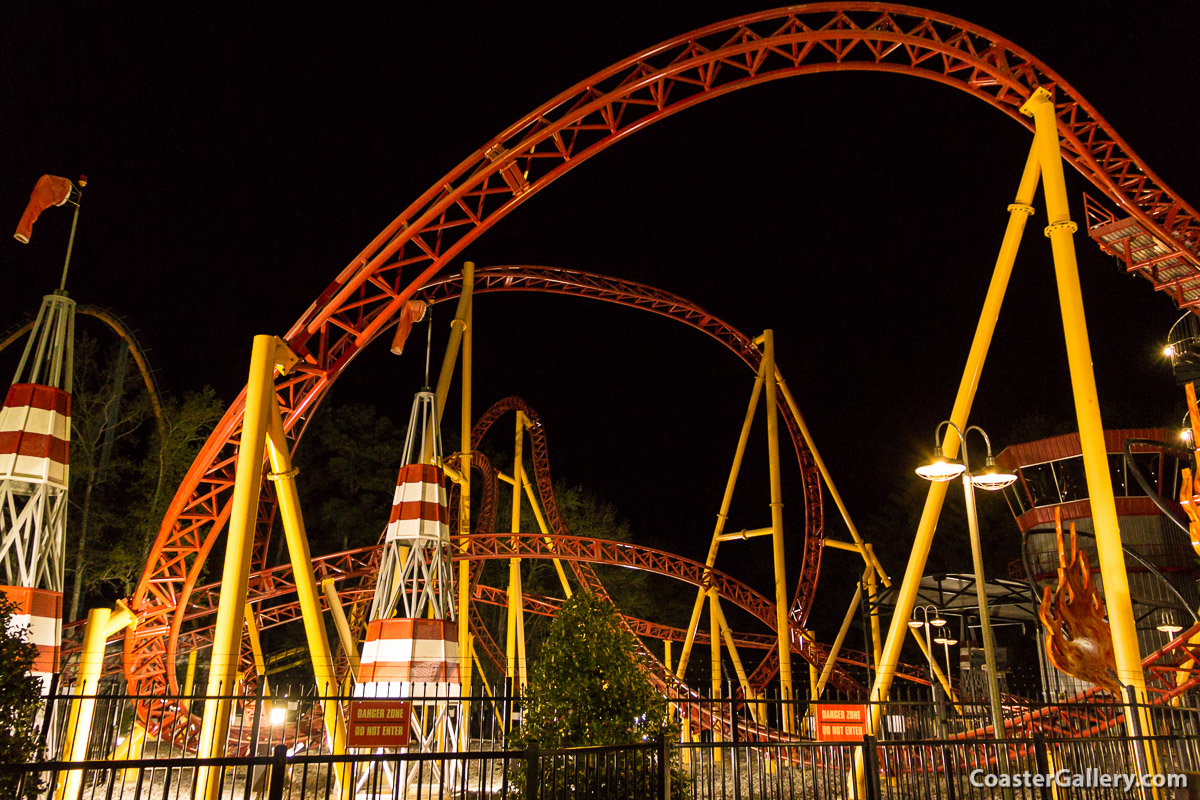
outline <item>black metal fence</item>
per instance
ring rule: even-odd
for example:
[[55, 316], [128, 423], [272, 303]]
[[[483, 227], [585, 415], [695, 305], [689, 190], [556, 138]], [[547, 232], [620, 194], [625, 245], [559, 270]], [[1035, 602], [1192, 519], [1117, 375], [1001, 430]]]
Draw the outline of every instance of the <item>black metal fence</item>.
[[1173, 797], [1182, 776], [1200, 772], [1200, 709], [1182, 705], [1145, 707], [1151, 728], [1129, 736], [1124, 705], [1093, 703], [1028, 708], [1009, 702], [1004, 711], [1012, 724], [1001, 739], [986, 727], [987, 718], [927, 701], [889, 702], [882, 707], [878, 739], [852, 736], [846, 741], [815, 741], [821, 705], [803, 701], [673, 698], [670, 704], [683, 732], [679, 739], [619, 747], [550, 749], [520, 742], [520, 698], [478, 688], [469, 698], [431, 694], [416, 698], [417, 705], [442, 706], [458, 726], [450, 752], [354, 752], [334, 756], [321, 726], [321, 703], [355, 699], [322, 700], [313, 693], [277, 689], [271, 694], [235, 698], [227, 758], [203, 761], [194, 753], [194, 739], [179, 726], [141, 735], [137, 711], [152, 702], [194, 722], [206, 698], [149, 698], [109, 692], [95, 696], [96, 711], [83, 764], [64, 763], [71, 695], [48, 697], [42, 759], [34, 764], [0, 765], [0, 775], [52, 786], [69, 771], [76, 771], [84, 800], [191, 800], [200, 769], [212, 767], [230, 800], [340, 797], [335, 776], [340, 764], [356, 797], [607, 799], [677, 797], [748, 800], [962, 798], [1149, 798], [1148, 788], [1129, 783], [1141, 775], [1162, 776], [1160, 800]]

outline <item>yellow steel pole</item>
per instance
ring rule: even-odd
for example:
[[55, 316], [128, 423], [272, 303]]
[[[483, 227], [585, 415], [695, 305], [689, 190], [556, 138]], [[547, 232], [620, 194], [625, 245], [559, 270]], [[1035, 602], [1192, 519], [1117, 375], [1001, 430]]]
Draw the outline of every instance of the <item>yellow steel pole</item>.
[[[525, 496], [529, 503], [540, 532], [548, 537], [544, 539], [550, 551], [554, 549], [552, 541], [549, 537], [550, 531], [531, 483], [526, 473], [523, 477], [522, 484]], [[565, 596], [569, 599], [573, 594], [561, 560], [557, 558], [551, 558]], [[497, 472], [498, 479], [516, 487], [516, 480], [502, 472]]]
[[[540, 532], [548, 536], [550, 532], [529, 478], [525, 475], [523, 481], [523, 485], [526, 497], [533, 513]], [[553, 557], [552, 562], [566, 598], [572, 597], [572, 591], [561, 560]], [[553, 551], [553, 545], [550, 538], [545, 538], [549, 550]]]
[[[752, 701], [754, 697], [754, 692], [750, 684], [730, 629], [727, 622], [718, 598], [714, 605], [717, 616], [717, 623], [734, 667], [735, 673], [747, 701]], [[753, 716], [757, 721], [757, 707], [751, 702], [749, 707]]]
[[518, 611], [516, 607], [519, 576], [519, 571], [516, 559], [510, 559], [509, 566], [509, 578], [507, 596], [506, 645], [506, 676], [511, 688], [515, 688], [516, 684], [516, 622]]
[[[788, 614], [790, 603], [786, 577], [779, 442], [778, 399], [773, 331], [769, 329], [764, 332], [762, 373], [767, 377], [765, 382], [767, 410], [768, 450], [770, 473], [770, 505], [771, 513], [777, 632], [780, 663], [780, 677], [781, 695], [785, 702], [792, 699], [792, 671], [790, 626]], [[789, 713], [784, 718], [784, 732], [792, 732], [792, 719]]]
[[[718, 514], [713, 536], [705, 562], [705, 580], [710, 575], [728, 516], [729, 511], [757, 406], [764, 382], [761, 366], [754, 383], [751, 396], [744, 419], [730, 472]], [[676, 670], [676, 676], [681, 679], [686, 671], [699, 622], [706, 594], [706, 586], [701, 586], [698, 590]]]
[[[435, 400], [437, 412], [437, 421], [441, 422], [461, 343], [466, 330], [472, 301], [474, 263], [466, 261], [463, 272], [463, 290], [457, 303], [455, 316], [451, 322], [451, 330], [435, 390]], [[469, 437], [461, 443], [461, 450], [468, 450], [470, 442]]]
[[[707, 592], [709, 608], [710, 636], [710, 676], [711, 698], [715, 701], [721, 699], [722, 695], [721, 676], [721, 640], [719, 618], [719, 597], [715, 588], [710, 588]], [[713, 742], [722, 741], [720, 725], [713, 723], [712, 728]], [[714, 761], [721, 761], [721, 750], [717, 748], [713, 750]], [[714, 712], [720, 716], [720, 707], [718, 703]]]
[[[964, 427], [977, 390], [981, 372], [994, 331], [1026, 221], [1033, 210], [1031, 205], [1039, 174], [1037, 147], [1031, 147], [1014, 202], [1008, 208], [1010, 215], [950, 416], [950, 420], [960, 427]], [[870, 731], [877, 735], [882, 714], [882, 702], [886, 700], [898, 665], [901, 650], [938, 519], [948, 488], [946, 482], [933, 482], [930, 486], [915, 537], [909, 561], [896, 598], [896, 605], [882, 651], [879, 668], [870, 696]], [[943, 452], [949, 457], [956, 457], [960, 443], [955, 432], [948, 430], [943, 441]], [[863, 790], [862, 753], [857, 752], [855, 762], [858, 788]]]
[[[85, 761], [90, 737], [99, 680], [103, 672], [104, 651], [108, 638], [136, 623], [136, 618], [123, 602], [118, 601], [116, 609], [98, 608], [90, 610], [85, 624], [84, 637], [78, 672], [78, 695], [72, 702], [63, 743], [64, 760], [70, 762]], [[78, 800], [82, 787], [83, 771], [72, 770], [59, 774], [55, 800]]]
[[[111, 759], [115, 761], [124, 760], [134, 760], [141, 759], [145, 753], [145, 744], [147, 737], [146, 729], [139, 720], [135, 719], [130, 735], [114, 750]], [[118, 771], [119, 779], [127, 785], [137, 780], [139, 769], [135, 768], [130, 768]]]
[[259, 631], [252, 610], [248, 605], [244, 617], [245, 630], [251, 646], [251, 650], [257, 672], [263, 682], [264, 694], [270, 695], [267, 680], [267, 671], [264, 654], [259, 636]]
[[867, 581], [869, 616], [871, 629], [872, 652], [875, 669], [878, 671], [881, 658], [882, 641], [878, 600], [877, 593], [877, 576], [874, 567], [875, 559], [871, 543], [865, 543], [868, 569], [865, 573]]
[[326, 599], [342, 649], [347, 654], [352, 680], [357, 680], [360, 668], [360, 659], [350, 626], [334, 584], [334, 579], [330, 578], [321, 581], [321, 589], [325, 595]]
[[[273, 403], [273, 378], [277, 339], [271, 336], [255, 335], [245, 398], [245, 408], [235, 471], [235, 483], [229, 518], [225, 558], [210, 660], [210, 668], [197, 754], [202, 758], [218, 758], [224, 755], [240, 649], [240, 640], [247, 597], [252, 547], [257, 519], [265, 447], [268, 403]], [[198, 797], [216, 800], [221, 792], [221, 768], [201, 766], [197, 770], [195, 786], [200, 787]]]
[[[523, 690], [527, 682], [527, 675], [525, 653], [523, 592], [520, 569], [521, 559], [516, 557], [510, 561], [510, 606], [515, 622], [512, 629], [515, 647], [515, 672], [519, 688]], [[524, 434], [528, 421], [523, 412], [518, 410], [516, 414], [513, 477], [514, 481], [511, 524], [511, 533], [520, 533], [521, 503], [521, 484], [524, 478], [523, 447]], [[512, 540], [515, 548], [516, 539]]]
[[814, 695], [815, 699], [819, 699], [836, 663], [841, 648], [848, 633], [849, 629], [862, 598], [862, 586], [860, 582], [848, 607], [842, 623], [827, 657], [817, 682]]
[[194, 650], [189, 653], [183, 690], [184, 697], [190, 697], [193, 691], [198, 651]]
[[[317, 585], [295, 479], [297, 472], [293, 467], [280, 411], [272, 396], [267, 412], [267, 449], [273, 473], [269, 476], [276, 486], [277, 500], [290, 559], [318, 693], [322, 700], [322, 711], [330, 752], [336, 756], [344, 755], [346, 744], [346, 726], [337, 700], [338, 686], [333, 657], [321, 611]], [[347, 779], [347, 762], [338, 762], [334, 768], [342, 795], [348, 796], [352, 790], [352, 782]]]
[[773, 535], [773, 528], [767, 528], [745, 529], [738, 531], [720, 534], [716, 539], [721, 542], [738, 540], [742, 541], [763, 536], [769, 536]]
[[[460, 448], [464, 454], [470, 452], [472, 421], [473, 312], [474, 262], [464, 262], [463, 275], [463, 293], [469, 296], [463, 319], [461, 345], [462, 354], [461, 382]], [[465, 558], [459, 562], [458, 577], [458, 611], [456, 621], [458, 628], [460, 664], [463, 668], [460, 676], [462, 696], [470, 696], [473, 677], [472, 663], [469, 654], [473, 646], [473, 639], [469, 629], [470, 576], [469, 563]], [[469, 547], [468, 537], [470, 533], [471, 505], [471, 480], [469, 463], [463, 462], [460, 489], [459, 516], [460, 552], [465, 554]], [[469, 704], [463, 703], [462, 730], [469, 731]]]
[[672, 663], [672, 641], [668, 639], [663, 641], [664, 647], [664, 666], [669, 671], [673, 670]]
[[[793, 416], [831, 497], [834, 501], [853, 540], [853, 546], [847, 543], [826, 539], [825, 544], [832, 547], [859, 552], [869, 564], [869, 558], [864, 549], [865, 543], [852, 519], [831, 475], [813, 439], [803, 416], [780, 371], [776, 365], [775, 376], [779, 390]], [[874, 563], [882, 578], [887, 579], [881, 565]]]
[[[1133, 687], [1137, 703], [1146, 703], [1146, 689], [1109, 467], [1073, 240], [1077, 226], [1070, 218], [1053, 98], [1049, 91], [1039, 88], [1020, 109], [1022, 113], [1033, 118], [1049, 225], [1046, 230], [1052, 250], [1077, 419], [1098, 555], [1113, 642], [1118, 681], [1123, 685]], [[1142, 713], [1142, 731], [1151, 733], [1148, 716]], [[1132, 726], [1132, 714], [1126, 718]]]
[[517, 652], [518, 656], [517, 667], [519, 687], [523, 693], [528, 684], [528, 662], [526, 648], [525, 623], [523, 600], [523, 584], [519, 566], [516, 572], [517, 588], [517, 614], [516, 618], [517, 638]]

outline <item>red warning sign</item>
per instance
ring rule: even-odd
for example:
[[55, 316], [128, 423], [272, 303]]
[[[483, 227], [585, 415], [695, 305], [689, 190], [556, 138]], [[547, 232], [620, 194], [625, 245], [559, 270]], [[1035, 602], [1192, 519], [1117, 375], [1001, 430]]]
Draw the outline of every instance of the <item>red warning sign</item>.
[[867, 733], [867, 706], [857, 704], [821, 704], [816, 706], [816, 737], [818, 741], [826, 742], [843, 741], [860, 741]]
[[406, 747], [409, 742], [411, 709], [409, 701], [391, 700], [354, 700], [349, 703], [349, 711], [347, 745], [351, 747], [374, 748], [395, 748]]

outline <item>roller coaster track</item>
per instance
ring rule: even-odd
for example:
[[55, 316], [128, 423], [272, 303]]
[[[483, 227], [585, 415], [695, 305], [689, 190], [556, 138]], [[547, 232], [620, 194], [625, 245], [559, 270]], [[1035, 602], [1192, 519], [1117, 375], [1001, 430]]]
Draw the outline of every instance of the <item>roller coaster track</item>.
[[[608, 147], [677, 112], [746, 87], [791, 76], [853, 70], [911, 75], [962, 90], [993, 106], [1027, 129], [1032, 124], [1017, 111], [1037, 87], [1053, 89], [1063, 156], [1111, 202], [1174, 251], [1196, 273], [1200, 226], [1195, 210], [1167, 187], [1075, 90], [1041, 62], [1003, 38], [955, 17], [903, 6], [878, 3], [825, 3], [754, 14], [712, 25], [652, 47], [602, 71], [550, 100], [488, 141], [414, 201], [345, 266], [284, 336], [302, 363], [275, 383], [288, 434], [294, 443], [333, 382], [360, 351], [393, 322], [403, 304], [487, 229], [548, 185]], [[245, 392], [229, 408], [182, 482], [168, 510], [131, 603], [140, 624], [125, 637], [124, 672], [134, 693], [160, 694], [179, 690], [174, 665], [188, 604], [208, 556], [228, 517]], [[260, 507], [254, 563], [263, 568], [273, 508], [267, 491]]]

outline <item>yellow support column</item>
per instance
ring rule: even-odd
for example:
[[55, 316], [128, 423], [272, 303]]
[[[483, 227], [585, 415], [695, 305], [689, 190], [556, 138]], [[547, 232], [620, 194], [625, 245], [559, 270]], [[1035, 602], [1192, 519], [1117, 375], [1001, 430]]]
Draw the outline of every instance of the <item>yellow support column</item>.
[[755, 696], [754, 692], [750, 684], [730, 629], [718, 600], [714, 605], [717, 616], [717, 622], [725, 644], [726, 649], [729, 653], [739, 684], [747, 701], [752, 716], [757, 722], [758, 716], [757, 706], [752, 702]]
[[[1040, 173], [1036, 144], [1029, 153], [1014, 203], [1008, 207], [1010, 216], [949, 419], [960, 427], [965, 427], [1008, 284], [1016, 254], [1028, 217], [1032, 212], [1032, 201]], [[948, 483], [931, 483], [918, 526], [909, 561], [896, 598], [896, 604], [881, 654], [879, 669], [870, 694], [870, 731], [877, 736], [883, 711], [881, 702], [886, 701], [898, 665], [904, 638], [909, 630], [907, 622], [911, 616], [938, 519], [948, 488]], [[950, 458], [956, 457], [960, 443], [952, 428], [943, 439], [943, 453]], [[855, 757], [855, 778], [859, 792], [865, 791], [862, 756], [860, 750]]]
[[184, 697], [189, 697], [193, 694], [196, 667], [198, 651], [194, 650], [189, 653], [183, 690]]
[[[1039, 173], [1036, 152], [1031, 149], [1014, 203], [1009, 206], [1010, 217], [986, 296], [951, 413], [950, 420], [960, 427], [964, 427], [973, 402], [1026, 221], [1032, 212], [1031, 204]], [[899, 660], [900, 651], [910, 618], [938, 519], [948, 488], [948, 483], [931, 483], [915, 537], [911, 554], [896, 600], [896, 605], [882, 651], [879, 672], [871, 692], [871, 729], [877, 733], [881, 711], [878, 703], [886, 700]], [[943, 452], [948, 457], [956, 457], [960, 443], [953, 429], [948, 429], [943, 441]]]
[[[506, 649], [507, 676], [517, 689], [523, 690], [527, 681], [525, 658], [523, 596], [520, 569], [521, 558], [511, 558], [510, 562], [508, 594], [508, 618]], [[513, 486], [510, 532], [517, 535], [520, 531], [522, 481], [524, 476], [523, 459], [523, 442], [526, 420], [523, 413], [518, 410], [516, 417], [514, 448]], [[515, 548], [517, 540], [514, 536], [513, 543]]]
[[267, 681], [267, 671], [264, 654], [259, 636], [258, 627], [251, 609], [247, 606], [247, 612], [244, 617], [244, 622], [247, 637], [250, 643], [252, 655], [255, 663], [255, 668], [262, 681], [265, 695], [269, 695], [269, 685]]
[[877, 594], [877, 575], [874, 565], [874, 557], [872, 546], [868, 543], [864, 543], [867, 554], [867, 562], [866, 578], [871, 636], [873, 664], [877, 672], [880, 664], [882, 641], [879, 608]]
[[842, 623], [824, 664], [814, 692], [814, 699], [819, 700], [825, 686], [832, 672], [849, 629], [862, 598], [862, 585], [860, 582], [848, 607]]
[[[295, 479], [297, 472], [293, 467], [280, 411], [272, 396], [267, 413], [267, 441], [268, 453], [273, 472], [269, 477], [275, 484], [278, 505], [301, 609], [306, 637], [322, 707], [327, 741], [333, 755], [344, 755], [346, 743], [346, 725], [336, 698], [339, 693], [333, 658], [321, 610], [317, 585]], [[353, 788], [347, 778], [348, 763], [340, 762], [334, 766], [342, 796], [349, 796]]]
[[[526, 475], [523, 480], [523, 487], [540, 532], [548, 537], [550, 531], [530, 481]], [[553, 558], [552, 562], [566, 598], [571, 598], [573, 593], [566, 575], [561, 559]], [[545, 541], [549, 550], [554, 551], [553, 542], [547, 537]]]
[[[125, 604], [118, 601], [116, 611], [105, 608], [91, 609], [85, 624], [84, 638], [78, 675], [78, 696], [72, 703], [63, 743], [64, 760], [70, 762], [85, 761], [90, 736], [99, 680], [103, 671], [104, 653], [107, 639], [128, 626], [135, 624], [135, 617]], [[83, 771], [71, 770], [59, 775], [55, 800], [78, 800], [82, 787]]]
[[[721, 535], [723, 534], [748, 440], [758, 402], [763, 386], [763, 372], [760, 368], [753, 387], [751, 396], [743, 423], [730, 472], [718, 514], [713, 536], [705, 562], [705, 581], [715, 562]], [[702, 585], [698, 590], [676, 670], [676, 676], [682, 679], [687, 667], [703, 608], [707, 587]]]
[[[464, 262], [463, 275], [463, 292], [469, 298], [463, 313], [462, 333], [460, 448], [465, 454], [471, 447], [472, 410], [473, 330], [473, 308], [474, 262]], [[462, 696], [469, 697], [471, 693], [473, 674], [471, 657], [473, 638], [469, 629], [470, 575], [469, 562], [465, 558], [459, 562], [458, 609], [456, 622], [458, 627], [460, 664], [463, 668], [460, 675]], [[471, 505], [471, 472], [469, 463], [463, 462], [462, 466], [462, 480], [460, 484], [459, 533], [462, 538], [460, 549], [463, 554], [470, 548], [467, 539], [470, 533]], [[469, 731], [470, 703], [462, 704], [462, 730]]]
[[[1137, 703], [1146, 703], [1146, 688], [1121, 540], [1089, 343], [1073, 239], [1077, 226], [1070, 218], [1054, 104], [1050, 91], [1039, 88], [1021, 108], [1022, 113], [1033, 118], [1049, 225], [1045, 232], [1051, 244], [1083, 459], [1107, 610], [1112, 635], [1118, 680], [1124, 686], [1133, 687]], [[1148, 715], [1139, 713], [1143, 733], [1153, 732]], [[1132, 715], [1126, 717], [1132, 728]]]
[[[721, 673], [721, 640], [719, 620], [719, 598], [715, 589], [709, 589], [707, 593], [709, 608], [710, 634], [710, 675], [711, 697], [713, 701], [712, 713], [718, 720], [723, 718], [722, 707], [718, 702], [722, 696]], [[713, 742], [720, 742], [723, 738], [719, 722], [713, 721], [711, 725]], [[720, 762], [722, 754], [720, 748], [714, 748], [714, 761]]]
[[[767, 422], [770, 477], [770, 499], [775, 587], [776, 619], [780, 665], [780, 680], [781, 696], [785, 703], [794, 699], [792, 695], [792, 672], [790, 622], [788, 614], [790, 602], [786, 578], [779, 443], [778, 404], [773, 330], [765, 330], [763, 336], [763, 355], [762, 372], [766, 379]], [[791, 733], [793, 728], [792, 714], [784, 714], [783, 723], [784, 733]]]
[[[245, 397], [245, 408], [235, 471], [235, 482], [228, 525], [225, 558], [210, 660], [210, 668], [198, 748], [199, 758], [217, 758], [224, 756], [239, 657], [253, 542], [257, 520], [265, 448], [268, 404], [274, 402], [273, 374], [277, 339], [271, 336], [255, 336]], [[198, 767], [196, 777], [197, 797], [216, 800], [220, 796], [222, 769], [214, 767]]]
[[351, 673], [349, 679], [356, 682], [360, 668], [360, 659], [349, 623], [334, 584], [334, 579], [330, 578], [321, 582], [321, 589], [325, 596], [342, 649], [346, 653]]

